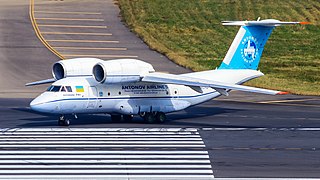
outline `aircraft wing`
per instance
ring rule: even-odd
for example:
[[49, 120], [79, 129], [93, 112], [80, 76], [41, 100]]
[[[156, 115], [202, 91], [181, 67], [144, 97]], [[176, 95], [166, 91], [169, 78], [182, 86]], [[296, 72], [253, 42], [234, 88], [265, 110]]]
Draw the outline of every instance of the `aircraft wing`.
[[246, 86], [234, 84], [230, 84], [222, 82], [208, 80], [196, 78], [180, 75], [169, 74], [159, 73], [151, 73], [149, 74], [144, 76], [141, 81], [146, 82], [166, 83], [171, 84], [175, 84], [184, 85], [192, 87], [210, 87], [218, 91], [219, 93], [227, 96], [228, 95], [227, 90], [235, 90], [251, 92], [258, 93], [273, 95], [282, 94], [286, 94], [286, 92], [271, 90], [265, 89]]
[[42, 80], [38, 81], [25, 84], [25, 86], [30, 86], [39, 85], [43, 84], [52, 83], [56, 81], [54, 78], [50, 79]]

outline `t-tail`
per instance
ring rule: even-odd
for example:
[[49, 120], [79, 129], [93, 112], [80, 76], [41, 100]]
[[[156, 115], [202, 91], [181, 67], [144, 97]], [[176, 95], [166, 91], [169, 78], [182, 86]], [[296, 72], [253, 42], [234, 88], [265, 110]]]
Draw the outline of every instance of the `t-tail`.
[[222, 63], [218, 69], [248, 69], [257, 70], [263, 51], [265, 45], [273, 29], [278, 26], [292, 24], [308, 24], [308, 22], [282, 22], [278, 20], [272, 19], [268, 19], [259, 21], [259, 19], [256, 21], [224, 21], [222, 25], [232, 25], [241, 26], [227, 53]]

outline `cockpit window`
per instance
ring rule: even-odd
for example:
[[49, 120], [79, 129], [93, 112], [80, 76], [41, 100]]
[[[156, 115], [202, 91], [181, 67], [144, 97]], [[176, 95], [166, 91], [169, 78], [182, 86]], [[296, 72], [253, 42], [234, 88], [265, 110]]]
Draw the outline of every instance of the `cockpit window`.
[[47, 89], [47, 91], [51, 91], [51, 90], [53, 87], [54, 86], [49, 86]]
[[54, 87], [50, 90], [53, 92], [59, 92], [59, 91], [61, 87], [62, 86], [52, 86]]
[[59, 91], [61, 87], [62, 86], [50, 86], [47, 90], [47, 91], [54, 92], [59, 92]]
[[72, 92], [72, 90], [71, 86], [52, 86], [48, 87], [47, 91], [54, 92], [60, 92], [58, 91], [63, 92]]
[[72, 92], [72, 88], [69, 86], [65, 86], [67, 90], [67, 92]]
[[66, 92], [66, 88], [63, 86], [62, 85], [60, 92]]

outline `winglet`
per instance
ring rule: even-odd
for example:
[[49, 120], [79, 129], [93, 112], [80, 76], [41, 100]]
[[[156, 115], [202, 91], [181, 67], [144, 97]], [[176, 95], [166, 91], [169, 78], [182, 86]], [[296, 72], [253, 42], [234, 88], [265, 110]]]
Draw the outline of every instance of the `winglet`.
[[288, 92], [280, 91], [280, 92], [275, 95], [286, 95], [290, 93]]

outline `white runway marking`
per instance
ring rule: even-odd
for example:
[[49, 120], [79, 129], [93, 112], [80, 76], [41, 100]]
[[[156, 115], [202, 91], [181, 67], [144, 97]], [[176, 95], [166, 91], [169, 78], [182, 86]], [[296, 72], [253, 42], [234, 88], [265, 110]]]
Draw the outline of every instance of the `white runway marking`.
[[60, 150], [58, 151], [56, 150], [52, 151], [48, 150], [36, 151], [30, 151], [10, 150], [12, 151], [2, 150], [4, 151], [0, 151], [0, 154], [164, 154], [168, 155], [173, 154], [208, 154], [208, 152], [206, 151], [150, 151], [152, 150], [146, 151], [140, 151], [136, 150], [132, 151], [113, 151], [115, 150], [109, 151], [101, 151], [103, 150], [95, 151], [89, 151], [83, 150], [79, 151], [75, 150], [71, 151]]
[[[29, 129], [0, 129], [0, 178], [47, 179], [53, 178], [66, 179], [72, 178], [115, 179], [204, 179], [211, 179], [214, 177], [208, 152], [204, 150], [205, 146], [196, 128], [187, 129], [173, 128], [168, 129], [162, 128], [145, 128], [128, 129], [114, 128], [49, 128], [41, 129], [31, 128]], [[88, 150], [85, 148], [93, 148]]]
[[156, 165], [151, 164], [147, 165], [139, 165], [141, 164], [135, 165], [94, 165], [90, 164], [80, 165], [63, 165], [59, 164], [61, 165], [49, 165], [45, 166], [41, 165], [28, 165], [24, 166], [18, 165], [0, 165], [0, 169], [21, 169], [25, 168], [32, 169], [80, 169], [92, 168], [97, 169], [126, 169], [130, 168], [135, 169], [152, 169], [156, 168], [169, 169], [181, 169], [185, 170], [186, 168], [195, 169], [211, 169], [211, 165], [203, 165], [199, 164], [195, 165]]

